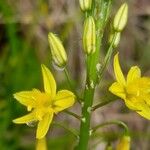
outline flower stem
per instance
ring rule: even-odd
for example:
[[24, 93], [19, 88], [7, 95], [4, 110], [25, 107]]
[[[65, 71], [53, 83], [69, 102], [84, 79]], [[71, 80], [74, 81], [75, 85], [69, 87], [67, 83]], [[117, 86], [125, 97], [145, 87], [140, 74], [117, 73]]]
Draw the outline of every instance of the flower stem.
[[113, 37], [112, 41], [107, 51], [107, 53], [104, 60], [104, 63], [100, 71], [99, 76], [99, 81], [97, 82], [100, 82], [103, 76], [104, 71], [106, 70], [109, 63], [112, 55], [113, 53], [113, 48], [114, 50], [113, 45], [116, 38], [116, 34], [118, 33], [115, 33]]
[[63, 112], [72, 116], [81, 121], [81, 117], [78, 115], [74, 113], [67, 110], [66, 110]]
[[108, 104], [117, 100], [118, 99], [114, 99], [110, 100], [104, 101], [92, 107], [91, 111], [95, 111], [95, 110], [104, 106]]
[[78, 139], [79, 135], [78, 137], [78, 132], [74, 129], [68, 127], [68, 125], [63, 124], [65, 123], [62, 123], [58, 122], [60, 123], [56, 122], [51, 123], [53, 124], [63, 128], [67, 131], [69, 132], [73, 135]]
[[75, 95], [76, 95], [77, 99], [78, 102], [81, 103], [81, 99], [78, 95], [75, 89], [71, 80], [67, 69], [65, 68], [64, 67], [64, 72], [68, 82], [70, 88]]
[[124, 130], [126, 135], [130, 134], [129, 133], [129, 130], [127, 125], [123, 122], [118, 120], [113, 120], [115, 121], [111, 121], [100, 124], [94, 127], [91, 131], [92, 133], [96, 132], [99, 128], [101, 128], [105, 126], [112, 125], [117, 125], [121, 126]]

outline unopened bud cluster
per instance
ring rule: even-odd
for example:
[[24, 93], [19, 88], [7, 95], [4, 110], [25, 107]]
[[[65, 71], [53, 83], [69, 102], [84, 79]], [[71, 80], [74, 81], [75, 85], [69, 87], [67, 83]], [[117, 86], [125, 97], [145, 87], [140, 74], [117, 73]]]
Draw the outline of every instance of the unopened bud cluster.
[[85, 19], [84, 25], [83, 38], [83, 44], [84, 52], [87, 54], [91, 54], [95, 52], [96, 47], [95, 43], [96, 45], [96, 33], [95, 24], [94, 20], [92, 16], [89, 16], [89, 17]]
[[84, 11], [91, 10], [92, 4], [92, 0], [79, 0], [80, 7], [82, 11]]
[[55, 34], [51, 33], [49, 33], [48, 36], [49, 43], [51, 50], [52, 58], [56, 66], [60, 67], [61, 68], [65, 67], [67, 60], [67, 56], [64, 48], [61, 41], [60, 40]]

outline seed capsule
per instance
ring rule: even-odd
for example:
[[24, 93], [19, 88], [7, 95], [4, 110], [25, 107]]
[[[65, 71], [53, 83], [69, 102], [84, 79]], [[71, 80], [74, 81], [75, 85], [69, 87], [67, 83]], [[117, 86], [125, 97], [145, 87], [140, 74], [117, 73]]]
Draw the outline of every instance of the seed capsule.
[[122, 4], [115, 16], [113, 24], [114, 31], [115, 30], [119, 32], [121, 32], [124, 28], [127, 22], [128, 14], [128, 7], [127, 3], [123, 3], [125, 4]]
[[96, 48], [95, 49], [96, 37], [95, 24], [94, 20], [92, 16], [91, 16], [87, 18], [84, 23], [83, 39], [83, 45], [84, 51], [87, 55], [88, 54], [94, 53]]
[[52, 58], [56, 66], [60, 67], [61, 68], [65, 67], [67, 60], [67, 55], [61, 41], [60, 40], [55, 34], [51, 33], [49, 33], [48, 36], [49, 43], [51, 50]]

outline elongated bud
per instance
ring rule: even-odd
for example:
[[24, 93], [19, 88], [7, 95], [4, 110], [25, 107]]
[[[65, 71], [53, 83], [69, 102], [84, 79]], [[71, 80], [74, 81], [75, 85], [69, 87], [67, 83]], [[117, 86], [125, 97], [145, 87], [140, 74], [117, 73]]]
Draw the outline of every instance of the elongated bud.
[[92, 0], [79, 0], [81, 10], [84, 11], [90, 10], [92, 5]]
[[[112, 44], [113, 48], [116, 48], [118, 45], [120, 41], [120, 39], [121, 33], [119, 32], [117, 32], [110, 35], [109, 43]], [[112, 43], [113, 41], [113, 45]]]
[[84, 23], [83, 39], [83, 45], [84, 51], [86, 54], [90, 54], [95, 52], [96, 46], [95, 48], [96, 38], [95, 23], [93, 17], [91, 16], [87, 18]]
[[124, 136], [120, 139], [120, 140], [117, 146], [116, 150], [130, 150], [130, 136], [126, 136], [128, 135]]
[[119, 31], [117, 32], [121, 32], [124, 28], [127, 22], [128, 14], [128, 7], [127, 3], [123, 3], [125, 4], [122, 4], [115, 16], [113, 24], [114, 30]]
[[37, 139], [36, 148], [36, 150], [47, 150], [46, 139], [45, 137], [41, 139]]
[[64, 48], [60, 40], [55, 34], [51, 33], [49, 33], [48, 36], [48, 38], [51, 50], [52, 58], [56, 66], [60, 67], [61, 68], [65, 67], [67, 60], [67, 56]]

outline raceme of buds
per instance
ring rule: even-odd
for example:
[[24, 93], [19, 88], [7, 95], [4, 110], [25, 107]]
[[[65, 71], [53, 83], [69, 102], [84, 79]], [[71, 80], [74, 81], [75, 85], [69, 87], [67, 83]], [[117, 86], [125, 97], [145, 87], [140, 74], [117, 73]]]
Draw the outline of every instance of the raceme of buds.
[[117, 32], [110, 35], [109, 43], [111, 44], [113, 41], [112, 47], [115, 48], [117, 47], [120, 41], [120, 39], [121, 33], [119, 32]]
[[95, 52], [96, 46], [95, 47], [96, 41], [96, 35], [95, 24], [94, 20], [92, 16], [90, 16], [87, 18], [86, 19], [84, 23], [83, 39], [83, 44], [84, 52], [87, 54], [91, 54]]
[[125, 4], [122, 4], [115, 16], [114, 20], [113, 25], [114, 30], [119, 31], [119, 32], [123, 30], [127, 22], [128, 14], [128, 7], [127, 3], [123, 3]]
[[84, 11], [90, 10], [92, 5], [92, 0], [79, 0], [81, 10]]
[[60, 67], [61, 68], [65, 67], [67, 60], [67, 55], [61, 41], [60, 40], [55, 34], [51, 33], [49, 33], [48, 36], [48, 38], [51, 50], [52, 58], [56, 66]]
[[116, 150], [130, 150], [130, 136], [125, 135], [125, 136], [122, 137], [119, 142], [117, 146]]

